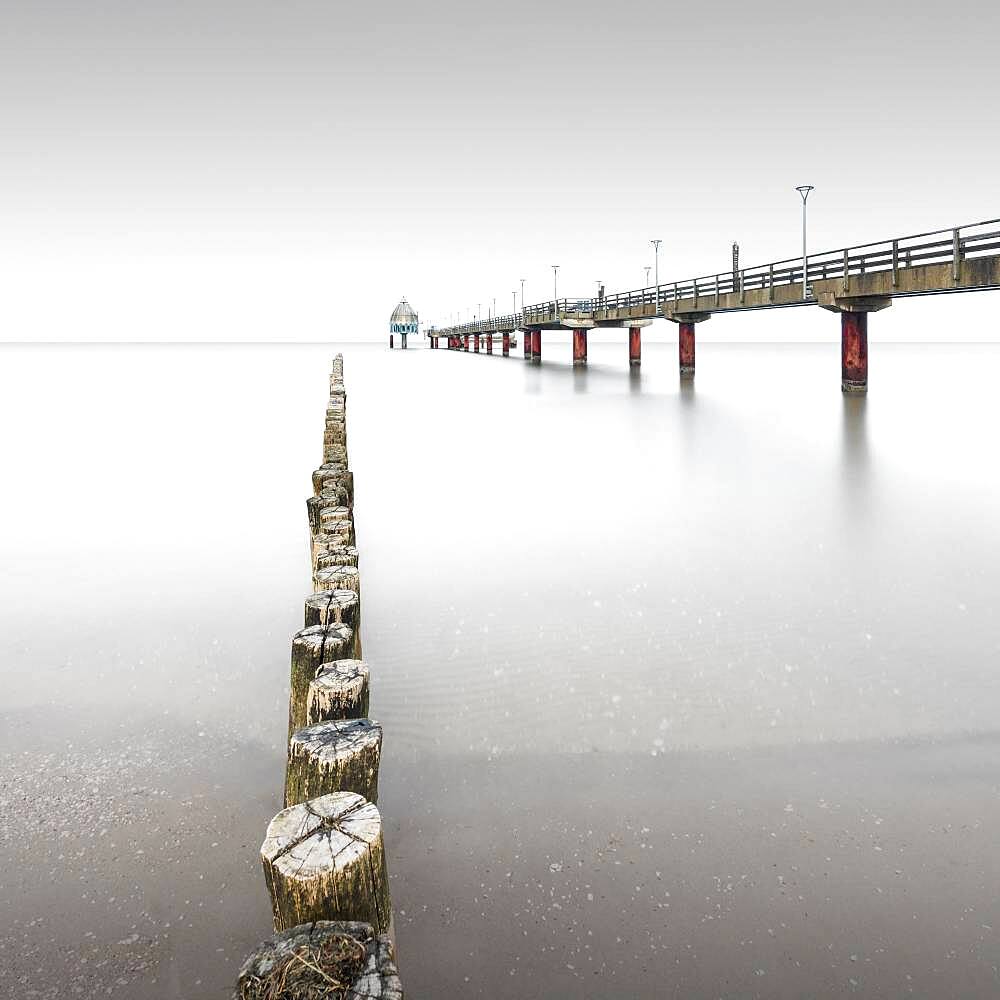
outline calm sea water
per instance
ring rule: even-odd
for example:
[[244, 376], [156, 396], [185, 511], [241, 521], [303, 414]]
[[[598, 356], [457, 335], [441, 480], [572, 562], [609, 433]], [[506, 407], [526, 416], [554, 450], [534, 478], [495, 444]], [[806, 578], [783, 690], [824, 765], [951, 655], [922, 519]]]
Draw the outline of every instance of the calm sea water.
[[5, 469], [0, 618], [0, 996], [224, 998], [244, 954], [269, 932], [269, 907], [256, 853], [269, 817], [280, 808], [289, 646], [309, 586], [305, 500], [320, 452], [329, 358], [344, 350], [373, 715], [386, 727], [381, 788], [401, 969], [409, 995], [505, 998], [900, 996], [994, 997], [1000, 987], [1000, 607], [1000, 479], [996, 459], [1000, 346], [872, 346], [869, 398], [842, 397], [837, 346], [700, 345], [696, 385], [678, 384], [674, 348], [645, 344], [642, 374], [627, 372], [624, 345], [591, 345], [591, 368], [573, 371], [567, 344], [545, 344], [545, 363], [377, 347], [2, 347], [0, 373]]

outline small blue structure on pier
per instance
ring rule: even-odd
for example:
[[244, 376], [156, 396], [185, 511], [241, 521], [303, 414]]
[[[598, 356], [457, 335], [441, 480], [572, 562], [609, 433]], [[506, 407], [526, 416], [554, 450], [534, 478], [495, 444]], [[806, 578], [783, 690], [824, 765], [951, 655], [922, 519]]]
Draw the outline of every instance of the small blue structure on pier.
[[407, 338], [409, 334], [417, 334], [419, 321], [417, 312], [413, 309], [404, 297], [393, 311], [390, 321], [390, 337], [389, 344], [390, 348], [394, 348], [394, 334], [400, 334], [402, 350], [407, 348]]

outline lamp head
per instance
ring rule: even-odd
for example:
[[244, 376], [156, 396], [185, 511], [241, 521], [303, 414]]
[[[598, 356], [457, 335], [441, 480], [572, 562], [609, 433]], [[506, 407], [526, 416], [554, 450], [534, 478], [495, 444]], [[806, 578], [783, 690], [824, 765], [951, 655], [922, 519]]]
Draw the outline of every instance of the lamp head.
[[815, 187], [811, 185], [801, 185], [796, 187], [796, 189], [800, 194], [804, 203], [807, 199], [809, 194]]

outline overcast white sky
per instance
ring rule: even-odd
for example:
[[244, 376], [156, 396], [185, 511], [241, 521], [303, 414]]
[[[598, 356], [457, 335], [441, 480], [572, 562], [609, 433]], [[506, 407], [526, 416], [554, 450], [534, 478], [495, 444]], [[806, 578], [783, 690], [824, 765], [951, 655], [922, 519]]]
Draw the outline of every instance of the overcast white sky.
[[[810, 244], [818, 250], [1000, 216], [997, 126], [999, 3], [973, 2], [948, 7], [922, 0], [812, 5], [799, 2], [597, 3], [380, 3], [125, 0], [0, 2], [0, 336], [7, 340], [383, 340], [390, 311], [403, 294], [433, 323], [489, 303], [506, 312], [523, 276], [529, 302], [551, 296], [551, 264], [559, 263], [561, 294], [590, 295], [599, 277], [611, 291], [641, 286], [653, 236], [662, 239], [661, 276], [665, 281], [725, 269], [734, 238], [747, 265], [794, 255], [799, 243], [798, 183], [811, 183]], [[871, 321], [872, 336], [893, 339], [996, 339], [1000, 293], [901, 303]], [[798, 339], [838, 335], [836, 318], [815, 309], [717, 318], [704, 334], [725, 339]]]

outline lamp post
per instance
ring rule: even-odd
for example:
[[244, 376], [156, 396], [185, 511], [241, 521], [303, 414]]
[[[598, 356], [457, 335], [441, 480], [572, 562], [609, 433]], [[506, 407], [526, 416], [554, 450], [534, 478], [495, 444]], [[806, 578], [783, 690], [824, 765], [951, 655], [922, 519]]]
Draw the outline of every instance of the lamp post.
[[644, 266], [645, 276], [645, 282], [643, 287], [648, 287], [649, 283], [649, 274], [651, 270], [651, 266]]
[[521, 277], [520, 281], [521, 287], [521, 307], [523, 312], [525, 306], [524, 295], [524, 291], [525, 279]]
[[655, 281], [656, 285], [655, 294], [655, 312], [659, 314], [659, 288], [658, 265], [658, 255], [659, 247], [662, 241], [659, 239], [655, 239], [650, 241], [654, 247], [654, 253]]
[[552, 265], [553, 272], [554, 276], [554, 306], [557, 312], [558, 310], [557, 305], [558, 301], [557, 282], [558, 272], [560, 265]]
[[808, 298], [807, 253], [807, 201], [809, 194], [815, 187], [811, 185], [800, 185], [795, 188], [800, 193], [802, 201], [802, 249], [803, 271], [802, 283], [803, 285], [803, 299]]
[[513, 296], [513, 311], [516, 315], [517, 309], [517, 293], [515, 289], [512, 294]]

